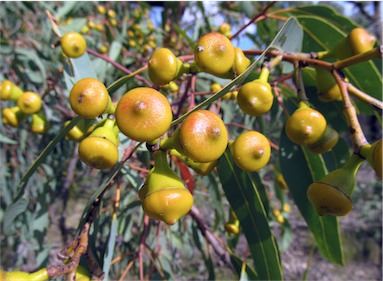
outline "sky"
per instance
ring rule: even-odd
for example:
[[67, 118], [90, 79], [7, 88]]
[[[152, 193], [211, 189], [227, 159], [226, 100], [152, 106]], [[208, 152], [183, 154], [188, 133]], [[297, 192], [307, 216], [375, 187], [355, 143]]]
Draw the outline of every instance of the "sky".
[[[211, 23], [214, 23], [214, 26], [218, 26], [224, 22], [224, 17], [219, 14], [218, 1], [204, 1], [203, 4], [205, 9], [210, 15], [214, 15], [214, 18], [211, 19]], [[254, 43], [248, 38], [245, 36], [239, 41], [232, 42], [237, 46], [244, 50], [254, 48]], [[157, 27], [161, 22], [162, 21], [161, 17], [162, 7], [153, 7], [151, 13], [151, 17]], [[198, 11], [195, 13], [190, 14], [190, 9], [187, 9], [184, 15], [183, 20], [188, 21], [195, 21], [195, 18], [202, 20], [202, 14]], [[354, 5], [346, 1], [338, 1], [338, 4], [342, 3], [344, 10], [345, 15], [351, 15], [354, 11]], [[254, 24], [248, 26], [245, 31], [254, 34], [256, 31], [256, 27]], [[320, 1], [312, 1], [314, 5]], [[251, 19], [246, 18], [244, 22], [247, 22]], [[237, 32], [233, 29], [233, 33]], [[188, 34], [191, 36], [193, 34]]]

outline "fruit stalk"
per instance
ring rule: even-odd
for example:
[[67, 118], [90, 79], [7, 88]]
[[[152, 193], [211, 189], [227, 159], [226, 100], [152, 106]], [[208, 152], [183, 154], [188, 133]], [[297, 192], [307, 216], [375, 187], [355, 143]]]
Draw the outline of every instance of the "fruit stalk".
[[355, 87], [353, 84], [349, 83], [347, 83], [347, 87], [348, 93], [362, 101], [370, 105], [372, 108], [376, 110], [381, 114], [383, 109], [383, 102], [369, 95]]
[[353, 105], [349, 96], [347, 87], [348, 83], [343, 80], [340, 75], [335, 68], [332, 72], [339, 86], [341, 93], [344, 107], [343, 112], [346, 117], [348, 123], [354, 146], [354, 151], [359, 153], [360, 148], [364, 145], [368, 143], [368, 142], [364, 134], [358, 119], [355, 107]]
[[342, 69], [347, 67], [353, 65], [373, 59], [382, 59], [383, 55], [382, 54], [383, 45], [380, 46], [375, 48], [369, 51], [349, 57], [333, 63], [335, 69]]

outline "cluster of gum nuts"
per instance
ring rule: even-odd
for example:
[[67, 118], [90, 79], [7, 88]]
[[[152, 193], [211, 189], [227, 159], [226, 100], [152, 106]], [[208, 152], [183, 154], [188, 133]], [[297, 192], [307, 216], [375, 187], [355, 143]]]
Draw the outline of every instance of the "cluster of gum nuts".
[[43, 134], [51, 127], [47, 119], [45, 114], [42, 109], [42, 100], [40, 96], [36, 93], [31, 91], [27, 91], [23, 92], [17, 85], [8, 80], [3, 80], [0, 85], [0, 97], [2, 101], [9, 101], [17, 103], [12, 107], [6, 107], [2, 109], [2, 123], [8, 125], [12, 127], [18, 127], [21, 123], [24, 120], [31, 116], [30, 129], [32, 133]]
[[[118, 150], [120, 132], [133, 140], [150, 144], [158, 143], [159, 148], [153, 152], [154, 164], [138, 193], [145, 213], [151, 217], [171, 225], [188, 212], [193, 204], [193, 197], [179, 177], [170, 167], [168, 161], [168, 154], [178, 158], [201, 175], [208, 175], [214, 168], [218, 160], [229, 146], [235, 163], [241, 168], [248, 171], [258, 171], [268, 163], [271, 151], [269, 140], [258, 131], [247, 131], [230, 141], [226, 127], [219, 115], [208, 110], [198, 110], [190, 112], [170, 136], [164, 136], [170, 129], [173, 117], [172, 109], [167, 98], [160, 92], [155, 89], [147, 87], [134, 88], [125, 93], [117, 103], [113, 104], [107, 89], [102, 82], [93, 78], [84, 78], [75, 83], [70, 92], [69, 103], [75, 113], [87, 120], [93, 120], [105, 114], [108, 116], [90, 127], [80, 123], [69, 131], [68, 138], [79, 141], [78, 152], [80, 159], [89, 166], [99, 169], [109, 169], [115, 166], [119, 159]], [[231, 79], [245, 71], [250, 64], [250, 60], [246, 57], [241, 49], [234, 47], [226, 36], [217, 32], [212, 32], [201, 37], [196, 44], [193, 63], [184, 63], [167, 48], [158, 48], [152, 54], [148, 62], [148, 74], [153, 84], [160, 86], [167, 85], [184, 74], [201, 71], [212, 74], [218, 77]], [[300, 102], [297, 109], [287, 120], [285, 130], [290, 140], [299, 145], [306, 145], [313, 153], [321, 153], [331, 150], [338, 140], [338, 133], [328, 126], [324, 117], [320, 112], [312, 108], [308, 102]], [[268, 79], [270, 71], [267, 67], [263, 67], [259, 78], [240, 86], [236, 99], [239, 107], [246, 115], [261, 116], [271, 109], [274, 99]], [[61, 39], [62, 50], [70, 58], [80, 57], [86, 50], [86, 43], [81, 34], [71, 32], [64, 35]], [[381, 163], [381, 156], [374, 151], [381, 151], [381, 144], [365, 148], [366, 158]], [[327, 209], [318, 213], [323, 214], [342, 214]], [[317, 189], [309, 187], [309, 198], [316, 206], [310, 191]]]

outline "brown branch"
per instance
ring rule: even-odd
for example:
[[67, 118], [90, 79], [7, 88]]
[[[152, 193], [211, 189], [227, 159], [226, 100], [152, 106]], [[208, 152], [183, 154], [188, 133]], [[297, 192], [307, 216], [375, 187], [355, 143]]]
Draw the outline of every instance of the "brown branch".
[[378, 100], [364, 92], [355, 87], [353, 84], [349, 83], [347, 83], [347, 87], [349, 94], [350, 94], [362, 101], [368, 104], [375, 110], [380, 114], [382, 114], [383, 106], [383, 102], [379, 100]]
[[335, 68], [332, 72], [337, 83], [339, 85], [343, 101], [344, 109], [344, 114], [346, 117], [349, 127], [350, 132], [352, 137], [354, 148], [354, 153], [359, 153], [360, 148], [364, 145], [369, 144], [364, 134], [361, 126], [358, 119], [355, 107], [353, 105], [349, 96], [347, 87], [348, 83], [344, 81], [342, 77]]
[[203, 217], [199, 211], [194, 205], [190, 210], [189, 214], [195, 221], [202, 234], [213, 248], [215, 252], [221, 259], [225, 264], [231, 268], [233, 268], [233, 266], [230, 259], [230, 255], [224, 242], [216, 237], [213, 232], [209, 230], [203, 219]]
[[[129, 75], [133, 73], [134, 72], [130, 70], [118, 63], [114, 61], [107, 56], [99, 53], [93, 50], [89, 49], [87, 49], [87, 52], [92, 55], [102, 59], [111, 64], [118, 69]], [[152, 87], [153, 85], [153, 84], [146, 80], [146, 79], [139, 75], [136, 75], [135, 78], [140, 81], [141, 81], [149, 87]]]

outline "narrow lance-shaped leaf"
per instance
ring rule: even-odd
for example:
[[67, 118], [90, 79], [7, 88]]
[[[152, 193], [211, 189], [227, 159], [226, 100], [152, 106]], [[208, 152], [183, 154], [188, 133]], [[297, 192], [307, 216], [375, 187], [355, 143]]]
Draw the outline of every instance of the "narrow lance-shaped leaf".
[[267, 216], [259, 193], [256, 185], [251, 176], [251, 174], [237, 167], [234, 162], [228, 149], [220, 160], [218, 170], [223, 189], [230, 204], [237, 216], [239, 220], [249, 245], [254, 262], [255, 269], [260, 280], [282, 280], [282, 271], [278, 248], [269, 226]]

